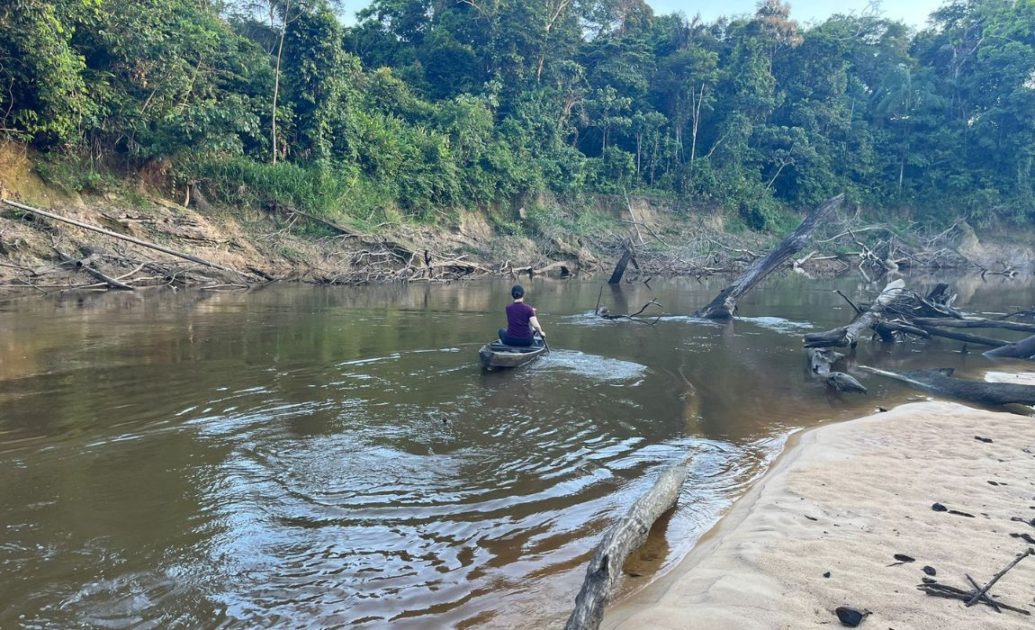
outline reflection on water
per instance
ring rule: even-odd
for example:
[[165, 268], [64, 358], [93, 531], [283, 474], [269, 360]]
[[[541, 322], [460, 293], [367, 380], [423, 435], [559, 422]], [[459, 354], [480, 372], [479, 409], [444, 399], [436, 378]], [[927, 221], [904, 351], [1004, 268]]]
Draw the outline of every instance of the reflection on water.
[[[109, 294], [0, 303], [0, 529], [0, 626], [138, 626], [372, 625], [541, 627], [566, 616], [594, 542], [666, 464], [691, 451], [691, 473], [677, 509], [632, 564], [637, 574], [670, 567], [776, 454], [790, 431], [824, 420], [849, 417], [917, 394], [869, 377], [870, 397], [833, 397], [806, 376], [800, 334], [844, 323], [852, 313], [832, 289], [863, 296], [879, 289], [856, 280], [812, 282], [790, 276], [758, 289], [741, 304], [743, 317], [727, 326], [684, 316], [709, 299], [721, 284], [677, 280], [604, 291], [602, 302], [614, 312], [634, 310], [655, 296], [667, 312], [655, 325], [593, 317], [599, 283], [532, 281], [529, 296], [549, 332], [553, 352], [517, 372], [481, 374], [476, 351], [500, 327], [507, 283], [343, 289], [282, 287], [237, 294]], [[922, 344], [861, 344], [857, 361], [903, 369], [939, 366], [978, 371], [985, 360], [958, 352], [960, 343], [935, 341]], [[958, 283], [964, 307], [1001, 312], [1034, 303], [1031, 283], [966, 279]]]

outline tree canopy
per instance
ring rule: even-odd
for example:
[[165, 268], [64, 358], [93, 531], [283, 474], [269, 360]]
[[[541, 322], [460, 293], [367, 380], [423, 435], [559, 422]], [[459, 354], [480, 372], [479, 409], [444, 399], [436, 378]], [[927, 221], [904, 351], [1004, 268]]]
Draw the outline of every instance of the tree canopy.
[[0, 131], [53, 155], [89, 157], [91, 162], [137, 169], [161, 161], [180, 179], [205, 179], [238, 200], [304, 205], [320, 211], [392, 206], [413, 216], [431, 216], [436, 209], [509, 203], [542, 190], [562, 196], [589, 193], [651, 192], [736, 210], [752, 227], [766, 228], [781, 207], [807, 207], [841, 190], [863, 206], [905, 210], [934, 219], [947, 214], [1025, 222], [1035, 217], [1035, 0], [948, 0], [919, 31], [876, 14], [840, 15], [807, 27], [796, 22], [786, 3], [762, 0], [753, 16], [706, 23], [683, 15], [656, 15], [643, 0], [374, 0], [351, 28], [343, 26], [329, 0], [8, 0], [0, 10]]

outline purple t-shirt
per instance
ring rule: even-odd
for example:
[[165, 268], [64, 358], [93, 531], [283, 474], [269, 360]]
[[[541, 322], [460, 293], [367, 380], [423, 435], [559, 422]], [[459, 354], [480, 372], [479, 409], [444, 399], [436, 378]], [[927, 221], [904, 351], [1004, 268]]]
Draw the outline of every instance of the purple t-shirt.
[[517, 339], [531, 339], [533, 336], [529, 320], [536, 315], [535, 309], [529, 305], [522, 302], [516, 302], [506, 306], [506, 311], [508, 323], [507, 336]]

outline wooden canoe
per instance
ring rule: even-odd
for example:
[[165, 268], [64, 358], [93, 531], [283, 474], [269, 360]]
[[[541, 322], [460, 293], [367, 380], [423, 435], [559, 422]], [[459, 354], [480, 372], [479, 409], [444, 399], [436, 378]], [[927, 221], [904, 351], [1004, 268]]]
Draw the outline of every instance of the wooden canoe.
[[480, 349], [479, 353], [483, 369], [490, 370], [519, 367], [535, 360], [547, 350], [544, 344], [539, 344], [528, 347], [518, 347], [508, 346], [499, 341], [494, 341], [485, 345]]

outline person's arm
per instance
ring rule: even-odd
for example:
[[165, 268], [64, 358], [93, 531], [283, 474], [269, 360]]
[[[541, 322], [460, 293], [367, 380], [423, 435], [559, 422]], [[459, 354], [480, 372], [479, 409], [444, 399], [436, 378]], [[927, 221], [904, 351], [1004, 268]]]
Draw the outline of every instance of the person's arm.
[[545, 333], [542, 328], [537, 318], [538, 317], [534, 315], [530, 318], [529, 322], [533, 329], [533, 330], [538, 332], [541, 336], [545, 337]]

